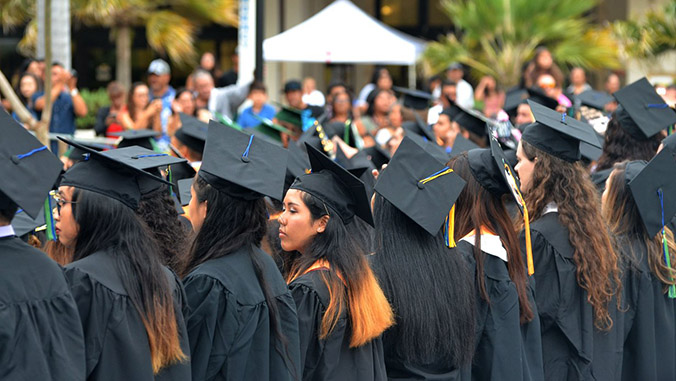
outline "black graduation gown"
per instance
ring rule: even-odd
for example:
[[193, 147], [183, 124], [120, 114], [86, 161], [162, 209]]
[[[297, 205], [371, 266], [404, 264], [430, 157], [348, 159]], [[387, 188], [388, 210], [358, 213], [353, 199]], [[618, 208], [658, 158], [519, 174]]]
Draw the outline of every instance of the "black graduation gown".
[[[557, 212], [550, 212], [530, 224], [534, 270], [536, 303], [540, 319], [545, 380], [617, 380], [621, 366], [621, 348], [617, 349], [618, 324], [615, 324], [610, 332], [599, 332], [594, 327], [594, 318], [592, 306], [587, 301], [587, 292], [578, 285], [576, 277], [577, 272], [574, 260], [574, 250], [569, 241], [569, 231], [559, 221]], [[525, 253], [525, 237], [523, 231], [520, 236], [522, 249]], [[611, 317], [617, 319], [617, 313], [611, 308]]]
[[0, 380], [85, 380], [85, 355], [84, 338], [78, 315], [77, 307], [59, 266], [40, 251], [28, 245], [15, 236], [0, 238]]
[[184, 280], [187, 297], [191, 311], [188, 321], [188, 331], [191, 347], [193, 380], [289, 380], [300, 374], [300, 366], [298, 336], [298, 325], [295, 305], [286, 285], [274, 262], [269, 255], [256, 247], [252, 247], [263, 264], [263, 276], [277, 304], [278, 312], [277, 320], [281, 331], [286, 337], [286, 347], [274, 336], [269, 315], [270, 311], [264, 295], [256, 276], [249, 252], [242, 248], [228, 255], [205, 262], [193, 270]]
[[[501, 258], [483, 251], [484, 280], [490, 303], [486, 302], [481, 295], [478, 284], [476, 284], [477, 316], [475, 353], [471, 372], [473, 380], [540, 380], [544, 379], [541, 349], [540, 324], [535, 304], [531, 302], [535, 316], [533, 320], [521, 325], [520, 320], [520, 308], [517, 289], [509, 276], [507, 265]], [[457, 243], [457, 250], [469, 262], [471, 272], [476, 274], [476, 262], [474, 254], [474, 246], [469, 242], [463, 240]]]
[[633, 239], [630, 243], [625, 237], [622, 255], [628, 259], [630, 254], [626, 251], [629, 247], [633, 248], [635, 257], [639, 261], [629, 261], [625, 275], [625, 285], [624, 292], [627, 298], [628, 306], [627, 316], [625, 322], [625, 332], [624, 353], [622, 371], [622, 380], [676, 380], [676, 299], [671, 299], [664, 292], [664, 285], [650, 270], [646, 254], [646, 245]]
[[302, 380], [366, 380], [383, 380], [387, 379], [384, 361], [384, 353], [381, 337], [377, 338], [357, 348], [350, 348], [349, 345], [352, 334], [350, 327], [349, 318], [346, 312], [347, 306], [343, 306], [343, 311], [332, 333], [324, 341], [318, 338], [322, 319], [330, 300], [328, 290], [321, 278], [321, 269], [309, 272], [295, 279], [289, 286], [292, 295], [297, 307], [300, 336], [301, 360], [301, 368], [303, 372]]
[[[64, 272], [78, 307], [85, 336], [87, 380], [190, 380], [190, 362], [186, 361], [163, 368], [157, 375], [153, 374], [150, 349], [145, 328], [123, 285], [114, 254], [102, 250], [65, 266]], [[186, 357], [190, 356], [184, 317], [184, 294], [179, 280], [168, 268], [163, 268], [173, 292], [176, 318], [181, 347]]]

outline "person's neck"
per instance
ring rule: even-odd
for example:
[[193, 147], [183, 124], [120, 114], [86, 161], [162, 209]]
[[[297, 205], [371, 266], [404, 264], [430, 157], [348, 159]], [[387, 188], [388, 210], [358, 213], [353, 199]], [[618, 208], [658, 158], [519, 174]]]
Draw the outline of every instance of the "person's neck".
[[264, 103], [258, 105], [254, 104], [252, 106], [252, 110], [257, 113], [259, 113], [262, 109], [264, 105]]
[[153, 96], [157, 98], [158, 97], [162, 97], [167, 91], [169, 87], [169, 85], [166, 85], [157, 91], [158, 92], [153, 91]]
[[349, 114], [347, 113], [341, 113], [337, 114], [334, 114], [333, 118], [332, 119], [336, 121], [345, 122], [346, 122], [349, 117]]

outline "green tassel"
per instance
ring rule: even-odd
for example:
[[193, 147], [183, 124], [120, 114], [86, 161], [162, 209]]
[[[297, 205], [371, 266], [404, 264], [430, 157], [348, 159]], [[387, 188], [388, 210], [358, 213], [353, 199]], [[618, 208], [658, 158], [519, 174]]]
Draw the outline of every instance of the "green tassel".
[[51, 196], [49, 196], [45, 199], [44, 208], [44, 215], [46, 223], [46, 232], [48, 240], [55, 241], [58, 239], [55, 232], [53, 216], [51, 204]]

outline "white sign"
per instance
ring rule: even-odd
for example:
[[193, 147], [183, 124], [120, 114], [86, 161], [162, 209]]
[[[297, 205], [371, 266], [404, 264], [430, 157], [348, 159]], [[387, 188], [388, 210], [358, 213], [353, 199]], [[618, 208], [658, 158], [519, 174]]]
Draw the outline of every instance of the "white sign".
[[239, 5], [238, 49], [239, 64], [238, 69], [238, 84], [242, 84], [247, 83], [253, 79], [256, 62], [256, 0], [240, 0]]

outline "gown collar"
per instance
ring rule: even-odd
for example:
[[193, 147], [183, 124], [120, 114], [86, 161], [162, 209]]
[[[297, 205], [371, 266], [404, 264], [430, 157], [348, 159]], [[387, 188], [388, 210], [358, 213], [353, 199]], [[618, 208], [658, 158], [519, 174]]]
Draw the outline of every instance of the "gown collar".
[[554, 212], [558, 213], [558, 207], [556, 203], [552, 201], [553, 202], [550, 202], [546, 205], [544, 210], [542, 214], [544, 215], [545, 214]]
[[[482, 228], [480, 237], [481, 247], [481, 251], [499, 258], [505, 262], [509, 262], [508, 261], [507, 253], [500, 239], [500, 237]], [[475, 246], [475, 231], [473, 230], [467, 235], [460, 240], [465, 241]]]
[[0, 226], [0, 238], [15, 236], [15, 232], [12, 226], [13, 225], [6, 225], [4, 226]]

